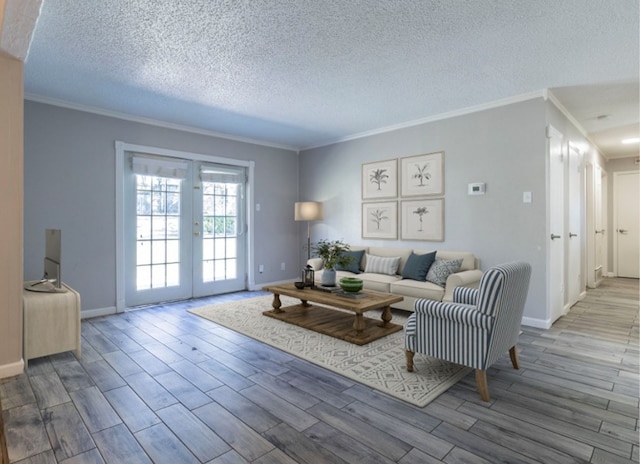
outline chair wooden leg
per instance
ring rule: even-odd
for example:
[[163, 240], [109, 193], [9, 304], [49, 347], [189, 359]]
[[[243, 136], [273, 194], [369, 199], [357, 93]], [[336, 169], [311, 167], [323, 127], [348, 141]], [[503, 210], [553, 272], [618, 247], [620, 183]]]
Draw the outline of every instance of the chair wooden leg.
[[486, 402], [490, 401], [490, 397], [488, 387], [487, 379], [486, 375], [486, 371], [477, 369], [475, 371], [475, 375], [477, 386], [481, 399]]
[[414, 368], [414, 362], [413, 364], [414, 355], [415, 353], [411, 351], [407, 350], [405, 350], [406, 362], [406, 367], [408, 372], [413, 372]]
[[519, 369], [519, 363], [516, 346], [514, 344], [514, 346], [510, 348], [509, 352], [512, 364], [515, 369]]

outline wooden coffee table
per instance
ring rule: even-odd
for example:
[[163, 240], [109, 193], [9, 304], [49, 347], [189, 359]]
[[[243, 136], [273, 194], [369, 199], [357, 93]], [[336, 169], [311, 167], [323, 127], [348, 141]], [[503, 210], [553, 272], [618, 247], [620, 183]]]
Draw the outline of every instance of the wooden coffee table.
[[[264, 311], [262, 314], [311, 330], [356, 344], [363, 345], [387, 335], [401, 330], [403, 326], [391, 323], [392, 315], [389, 305], [403, 300], [403, 297], [384, 293], [364, 290], [364, 297], [356, 298], [341, 295], [307, 288], [300, 290], [291, 283], [279, 285], [266, 286], [262, 289], [273, 293], [273, 310]], [[283, 308], [280, 299], [280, 294], [298, 299], [302, 303]], [[382, 309], [381, 320], [364, 317], [363, 313], [376, 309]], [[326, 306], [311, 305], [310, 302], [321, 304]]]

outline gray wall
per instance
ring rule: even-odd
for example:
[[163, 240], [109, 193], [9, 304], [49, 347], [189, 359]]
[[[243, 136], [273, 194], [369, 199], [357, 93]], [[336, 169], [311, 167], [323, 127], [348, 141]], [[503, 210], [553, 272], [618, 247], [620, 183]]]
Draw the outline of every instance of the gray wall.
[[[301, 250], [290, 245], [298, 240], [298, 226], [293, 220], [293, 206], [298, 194], [298, 157], [295, 152], [158, 127], [29, 101], [25, 101], [24, 191], [24, 279], [29, 280], [41, 278], [44, 252], [44, 229], [61, 228], [63, 237], [63, 279], [81, 293], [83, 311], [115, 307], [115, 140], [130, 143], [236, 159], [255, 161], [255, 202], [260, 203], [261, 211], [253, 211], [256, 236], [255, 245], [255, 280], [257, 285], [288, 279], [298, 275]], [[265, 264], [265, 273], [257, 274], [257, 264]], [[280, 262], [286, 262], [286, 271], [280, 271]]]
[[[506, 106], [301, 152], [300, 157], [300, 197], [325, 202], [325, 219], [312, 227], [312, 241], [321, 238], [341, 238], [353, 245], [360, 245], [472, 251], [480, 260], [482, 269], [510, 260], [525, 260], [533, 266], [533, 272], [525, 316], [543, 321], [548, 318], [546, 308], [546, 191], [545, 170], [547, 102], [540, 98]], [[445, 241], [439, 242], [361, 239], [361, 167], [363, 163], [427, 153], [445, 151]], [[485, 196], [467, 196], [467, 183], [486, 182]], [[522, 200], [524, 190], [532, 192], [533, 202], [525, 205]]]

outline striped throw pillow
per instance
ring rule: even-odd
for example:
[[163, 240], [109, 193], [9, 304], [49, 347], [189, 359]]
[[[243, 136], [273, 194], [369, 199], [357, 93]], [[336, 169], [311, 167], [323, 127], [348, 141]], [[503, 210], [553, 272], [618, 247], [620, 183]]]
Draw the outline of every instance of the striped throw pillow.
[[366, 254], [366, 264], [365, 273], [373, 273], [389, 275], [396, 275], [399, 265], [401, 257], [383, 257]]

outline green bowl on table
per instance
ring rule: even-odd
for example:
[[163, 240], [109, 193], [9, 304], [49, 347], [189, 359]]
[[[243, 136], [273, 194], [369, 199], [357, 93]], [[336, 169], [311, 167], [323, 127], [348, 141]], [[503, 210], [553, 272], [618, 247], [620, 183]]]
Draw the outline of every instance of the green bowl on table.
[[363, 282], [361, 279], [350, 277], [346, 277], [339, 280], [339, 285], [345, 293], [358, 293], [363, 287]]

